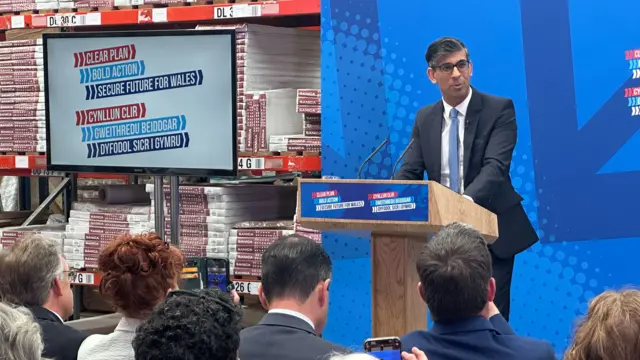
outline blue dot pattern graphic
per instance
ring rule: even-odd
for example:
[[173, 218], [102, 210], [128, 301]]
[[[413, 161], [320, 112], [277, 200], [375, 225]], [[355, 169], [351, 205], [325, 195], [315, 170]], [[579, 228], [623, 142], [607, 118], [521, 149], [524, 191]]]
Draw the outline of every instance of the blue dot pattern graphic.
[[[512, 289], [511, 323], [518, 334], [551, 341], [559, 355], [568, 344], [576, 323], [585, 312], [589, 300], [604, 290], [636, 284], [634, 255], [640, 248], [637, 238], [619, 239], [585, 239], [579, 242], [566, 242], [556, 230], [560, 226], [538, 216], [539, 210], [554, 211], [550, 206], [539, 203], [538, 197], [545, 189], [537, 186], [531, 138], [521, 28], [521, 10], [517, 2], [506, 0], [479, 3], [471, 0], [462, 0], [455, 5], [470, 11], [456, 13], [456, 22], [442, 15], [451, 11], [451, 4], [432, 2], [427, 7], [421, 0], [406, 0], [398, 7], [398, 2], [382, 0], [327, 0], [322, 2], [322, 60], [323, 120], [322, 128], [323, 174], [346, 178], [355, 178], [360, 164], [384, 139], [389, 139], [387, 146], [364, 167], [363, 179], [389, 179], [395, 161], [408, 144], [416, 115], [420, 107], [437, 101], [440, 96], [438, 88], [427, 80], [424, 53], [429, 43], [440, 36], [455, 36], [463, 39], [469, 49], [474, 68], [472, 83], [482, 91], [512, 98], [516, 107], [518, 126], [518, 139], [511, 166], [512, 183], [523, 198], [523, 205], [542, 241], [516, 257]], [[371, 333], [371, 269], [369, 235], [351, 236], [341, 234], [323, 234], [323, 244], [335, 263], [328, 325], [324, 335], [329, 340], [358, 348]], [[572, 25], [572, 32], [587, 31], [589, 22], [579, 23]], [[572, 4], [575, 19], [588, 12]], [[596, 6], [595, 1], [587, 0], [591, 7]], [[497, 80], [495, 74], [505, 74]]]

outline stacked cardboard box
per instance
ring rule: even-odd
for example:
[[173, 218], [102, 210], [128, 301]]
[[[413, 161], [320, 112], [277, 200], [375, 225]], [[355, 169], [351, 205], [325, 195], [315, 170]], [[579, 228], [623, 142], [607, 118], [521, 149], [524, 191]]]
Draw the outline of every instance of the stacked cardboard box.
[[0, 229], [0, 250], [8, 248], [34, 235], [40, 235], [48, 239], [55, 241], [60, 247], [60, 251], [62, 251], [62, 247], [65, 236], [64, 229], [64, 225], [33, 225], [35, 226], [17, 227], [9, 227]]
[[241, 124], [241, 130], [240, 137], [244, 144], [244, 151], [252, 152], [265, 151], [270, 150], [270, 138], [275, 135], [289, 135], [302, 133], [302, 122], [301, 115], [294, 110], [294, 106], [296, 102], [296, 89], [280, 89], [261, 92], [250, 92], [246, 94], [244, 105], [244, 124]]
[[153, 231], [150, 220], [150, 206], [124, 205], [107, 205], [85, 202], [77, 202], [72, 205], [73, 209], [70, 213], [69, 222], [65, 230], [65, 237], [63, 249], [64, 256], [77, 268], [97, 268], [99, 254], [108, 243], [118, 236], [127, 233], [135, 234]]
[[[295, 211], [296, 188], [288, 186], [253, 185], [224, 185], [218, 186], [198, 185], [188, 186], [180, 186], [180, 246], [185, 255], [190, 256], [228, 257], [228, 248], [229, 232], [236, 223], [252, 220], [270, 220], [291, 217]], [[167, 236], [170, 236], [170, 200], [169, 187], [165, 185], [165, 229]], [[152, 185], [147, 185], [147, 191], [152, 194], [154, 190]], [[152, 209], [156, 206], [152, 202]]]
[[303, 118], [303, 127], [305, 136], [320, 137], [321, 133], [321, 91], [318, 89], [299, 89], [297, 92], [297, 112], [302, 114]]
[[287, 223], [275, 228], [272, 224], [255, 224], [251, 227], [241, 227], [231, 230], [229, 238], [229, 257], [231, 268], [231, 274], [235, 276], [261, 276], [261, 261], [262, 255], [269, 245], [276, 241], [279, 237], [294, 234], [292, 227], [291, 220]]
[[[249, 137], [255, 135], [247, 133], [247, 129], [255, 126], [256, 119], [249, 120], [246, 110], [247, 95], [250, 100], [255, 100], [255, 93], [276, 89], [320, 88], [320, 35], [318, 31], [312, 30], [305, 30], [250, 24], [238, 24], [236, 25], [210, 25], [198, 26], [198, 29], [236, 29], [236, 39], [238, 91], [238, 142], [240, 151], [255, 151], [255, 144], [249, 141]], [[291, 134], [287, 131], [276, 134]], [[264, 144], [269, 138], [266, 134]], [[269, 127], [269, 120], [264, 120]]]
[[44, 84], [42, 40], [18, 40], [12, 41], [0, 42], [0, 151], [31, 152], [46, 152]]
[[319, 243], [323, 242], [322, 241], [322, 234], [320, 231], [313, 229], [303, 227], [298, 221], [297, 218], [297, 213], [294, 219], [294, 231], [296, 234], [310, 238]]

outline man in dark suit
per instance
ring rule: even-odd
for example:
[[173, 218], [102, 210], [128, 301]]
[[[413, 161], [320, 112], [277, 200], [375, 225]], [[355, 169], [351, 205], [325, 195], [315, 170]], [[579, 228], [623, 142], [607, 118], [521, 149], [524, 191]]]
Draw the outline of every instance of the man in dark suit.
[[23, 240], [9, 249], [0, 253], [0, 299], [6, 302], [26, 307], [30, 309], [37, 323], [41, 326], [44, 345], [43, 357], [59, 360], [75, 360], [80, 346], [87, 335], [63, 324], [63, 319], [67, 318], [73, 313], [73, 297], [70, 285], [70, 271], [65, 259], [60, 256], [59, 247], [55, 242], [40, 236], [35, 236]]
[[346, 353], [350, 350], [324, 340], [320, 337], [327, 320], [329, 300], [329, 288], [332, 264], [330, 258], [321, 245], [308, 238], [296, 235], [283, 237], [268, 247], [262, 257], [262, 278], [258, 293], [260, 301], [268, 312], [258, 325], [244, 329], [240, 334], [240, 348], [237, 356], [243, 360], [319, 360], [334, 352]]
[[498, 215], [499, 238], [490, 248], [493, 261], [493, 274], [497, 284], [496, 304], [508, 321], [510, 310], [510, 289], [515, 255], [532, 246], [539, 239], [521, 204], [522, 198], [513, 188], [509, 173], [512, 155], [517, 139], [517, 128], [514, 106], [512, 100], [483, 93], [470, 86], [470, 80], [473, 70], [468, 51], [464, 44], [458, 39], [448, 37], [436, 40], [429, 47], [426, 54], [429, 79], [441, 89], [442, 100], [421, 109], [417, 114], [412, 135], [413, 140], [406, 154], [404, 162], [394, 179], [403, 180], [422, 180], [426, 170], [429, 180], [439, 182], [461, 195]]
[[417, 269], [420, 280], [418, 287], [419, 294], [426, 303], [434, 320], [434, 325], [430, 331], [421, 330], [410, 333], [401, 338], [403, 351], [409, 352], [415, 347], [425, 352], [429, 360], [555, 360], [554, 350], [550, 344], [546, 342], [517, 336], [493, 304], [496, 287], [495, 281], [491, 275], [491, 257], [486, 242], [478, 231], [466, 225], [455, 223], [446, 226], [432, 239], [426, 243], [417, 261]]

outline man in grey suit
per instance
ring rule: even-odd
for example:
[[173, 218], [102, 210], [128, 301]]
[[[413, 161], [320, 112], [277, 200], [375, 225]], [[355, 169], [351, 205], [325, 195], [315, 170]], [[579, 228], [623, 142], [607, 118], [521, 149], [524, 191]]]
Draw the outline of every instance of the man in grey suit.
[[243, 360], [315, 360], [322, 359], [333, 352], [348, 353], [348, 349], [324, 340], [320, 336], [327, 322], [329, 299], [329, 288], [332, 265], [330, 258], [321, 245], [306, 237], [294, 235], [281, 238], [267, 248], [262, 257], [262, 281], [258, 291], [260, 302], [269, 311], [258, 325], [244, 329], [240, 334], [240, 347], [238, 357]]

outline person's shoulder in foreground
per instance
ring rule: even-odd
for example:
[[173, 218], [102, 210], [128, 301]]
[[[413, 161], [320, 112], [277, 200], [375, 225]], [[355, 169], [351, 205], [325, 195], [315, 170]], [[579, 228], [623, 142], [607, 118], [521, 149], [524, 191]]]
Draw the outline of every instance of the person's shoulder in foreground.
[[26, 238], [9, 249], [3, 250], [0, 254], [0, 293], [3, 301], [28, 308], [41, 328], [44, 345], [43, 357], [48, 358], [54, 358], [58, 360], [75, 360], [81, 343], [85, 340], [86, 335], [64, 324], [63, 319], [68, 318], [73, 312], [73, 295], [71, 290], [70, 277], [72, 273], [65, 259], [61, 256], [58, 243], [39, 234]]
[[465, 332], [443, 334], [422, 330], [409, 333], [401, 338], [403, 351], [410, 351], [412, 347], [419, 347], [425, 352], [430, 360], [472, 359], [477, 360], [556, 360], [555, 354], [552, 345], [546, 341], [513, 335], [504, 335], [488, 325], [485, 329]]
[[470, 359], [479, 360], [550, 360], [555, 359], [552, 346], [546, 342], [516, 336], [493, 302], [496, 291], [495, 281], [492, 277], [491, 258], [486, 242], [480, 233], [467, 225], [453, 223], [445, 227], [426, 243], [417, 261], [417, 268], [420, 280], [418, 284], [418, 292], [427, 305], [434, 322], [433, 328], [429, 331], [414, 331], [401, 338], [403, 350], [408, 351], [414, 346], [425, 352], [430, 360]]
[[308, 238], [296, 235], [282, 237], [268, 247], [262, 257], [262, 280], [258, 290], [258, 295], [262, 304], [269, 312], [258, 325], [242, 330], [241, 335], [239, 358], [243, 360], [313, 360], [324, 358], [331, 353], [336, 352], [344, 353], [349, 351], [345, 348], [322, 339], [319, 335], [324, 330], [328, 315], [329, 289], [332, 265], [329, 257], [320, 244]]

